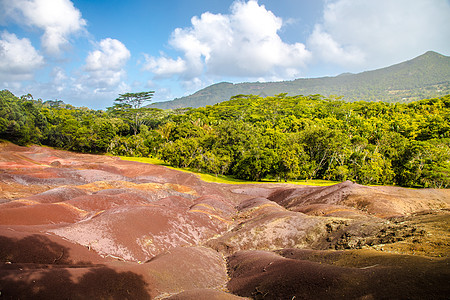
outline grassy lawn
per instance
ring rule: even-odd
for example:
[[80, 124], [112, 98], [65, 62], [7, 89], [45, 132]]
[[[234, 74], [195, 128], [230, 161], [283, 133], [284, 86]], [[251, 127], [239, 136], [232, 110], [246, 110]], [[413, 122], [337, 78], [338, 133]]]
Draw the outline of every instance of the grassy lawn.
[[[237, 184], [251, 184], [274, 183], [285, 183], [283, 182], [278, 182], [275, 180], [268, 179], [264, 179], [258, 182], [256, 181], [248, 181], [234, 178], [230, 176], [220, 175], [217, 176], [205, 173], [198, 172], [190, 169], [182, 168], [176, 168], [171, 166], [167, 164], [163, 161], [159, 159], [155, 158], [143, 157], [132, 157], [118, 156], [123, 160], [160, 165], [176, 170], [194, 174], [200, 177], [203, 181], [210, 182], [218, 183]], [[307, 185], [314, 186], [327, 186], [334, 185], [340, 182], [325, 180], [318, 180], [304, 180], [288, 181], [287, 184]]]

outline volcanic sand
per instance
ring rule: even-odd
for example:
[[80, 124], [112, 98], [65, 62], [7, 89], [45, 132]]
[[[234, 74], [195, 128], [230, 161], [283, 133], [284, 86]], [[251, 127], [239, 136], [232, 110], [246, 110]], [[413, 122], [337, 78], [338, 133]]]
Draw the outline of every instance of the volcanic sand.
[[449, 212], [450, 190], [410, 189], [395, 187], [369, 187], [347, 182], [328, 187], [298, 186], [286, 184], [244, 184], [234, 185], [202, 182], [197, 176], [159, 166], [121, 160], [115, 157], [73, 153], [39, 146], [21, 147], [8, 143], [0, 143], [0, 299], [85, 299], [89, 298], [138, 299], [239, 299], [243, 297], [271, 299], [376, 299], [381, 298], [446, 299], [450, 293], [450, 270], [449, 266], [450, 232]]

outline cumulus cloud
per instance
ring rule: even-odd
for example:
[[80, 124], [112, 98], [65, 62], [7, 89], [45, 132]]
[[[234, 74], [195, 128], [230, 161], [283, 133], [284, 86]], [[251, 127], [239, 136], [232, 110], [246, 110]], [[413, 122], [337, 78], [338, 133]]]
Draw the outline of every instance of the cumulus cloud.
[[34, 71], [43, 66], [44, 64], [44, 59], [36, 50], [32, 45], [29, 39], [25, 38], [19, 39], [15, 34], [4, 31], [0, 36], [0, 80], [11, 81], [29, 80], [33, 78]]
[[52, 85], [56, 90], [56, 91], [60, 93], [64, 91], [66, 89], [67, 83], [70, 79], [66, 74], [65, 70], [58, 66], [53, 68], [51, 72], [51, 76], [53, 80]]
[[118, 85], [126, 74], [124, 67], [129, 59], [131, 54], [124, 44], [115, 39], [107, 38], [100, 41], [98, 45], [98, 49], [93, 51], [88, 54], [84, 68], [88, 75], [85, 79], [86, 84], [93, 86], [98, 86], [99, 88], [103, 88]]
[[309, 45], [313, 51], [314, 55], [319, 58], [323, 61], [328, 62], [332, 62], [343, 65], [357, 65], [363, 63], [365, 59], [365, 55], [359, 48], [352, 45], [342, 45], [335, 40], [332, 35], [323, 30], [322, 25], [316, 25], [314, 30], [309, 39]]
[[198, 79], [203, 73], [214, 76], [229, 76], [249, 78], [291, 77], [299, 74], [301, 69], [309, 59], [310, 54], [302, 43], [289, 44], [282, 41], [277, 32], [283, 27], [283, 20], [266, 9], [264, 5], [259, 5], [257, 1], [251, 0], [247, 2], [235, 1], [232, 6], [230, 14], [225, 15], [206, 12], [199, 17], [193, 17], [191, 21], [192, 26], [187, 28], [178, 28], [174, 30], [169, 42], [174, 49], [182, 53], [176, 60], [163, 55], [157, 58], [148, 56], [146, 62], [145, 69], [149, 70], [160, 76], [167, 76], [178, 75], [184, 80], [198, 83]]
[[307, 43], [315, 58], [319, 60], [348, 66], [379, 67], [398, 62], [421, 54], [429, 50], [448, 52], [450, 48], [450, 42], [448, 38], [448, 30], [445, 25], [450, 18], [450, 3], [445, 0], [426, 1], [422, 0], [381, 0], [377, 1], [365, 0], [336, 0], [326, 2], [323, 15], [323, 22], [317, 24]]
[[175, 74], [179, 74], [185, 72], [187, 69], [186, 61], [179, 57], [175, 60], [164, 56], [157, 58], [144, 54], [146, 62], [143, 70], [151, 70], [155, 74], [161, 77], [169, 77]]
[[3, 0], [1, 4], [4, 14], [13, 19], [19, 24], [24, 24], [31, 27], [36, 27], [44, 31], [41, 40], [43, 48], [50, 54], [55, 55], [59, 55], [62, 50], [61, 48], [69, 43], [69, 39], [71, 35], [81, 32], [85, 30], [86, 22], [81, 16], [80, 11], [74, 7], [73, 3], [69, 0]]

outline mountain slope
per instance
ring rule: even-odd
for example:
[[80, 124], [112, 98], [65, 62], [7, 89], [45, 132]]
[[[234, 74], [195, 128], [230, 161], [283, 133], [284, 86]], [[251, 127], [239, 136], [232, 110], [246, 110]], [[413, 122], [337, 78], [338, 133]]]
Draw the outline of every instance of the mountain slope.
[[321, 94], [326, 96], [333, 95], [343, 96], [344, 100], [351, 101], [363, 100], [368, 101], [406, 102], [445, 95], [450, 93], [450, 57], [430, 51], [411, 60], [384, 68], [355, 74], [345, 73], [335, 77], [307, 78], [297, 79], [292, 81], [242, 83], [236, 84], [224, 82], [215, 84], [205, 88], [191, 95], [165, 102], [153, 103], [152, 107], [167, 109], [186, 107], [199, 107], [215, 104], [227, 100], [234, 95], [243, 94], [249, 94], [260, 95], [264, 97], [284, 93], [291, 95], [298, 95]]

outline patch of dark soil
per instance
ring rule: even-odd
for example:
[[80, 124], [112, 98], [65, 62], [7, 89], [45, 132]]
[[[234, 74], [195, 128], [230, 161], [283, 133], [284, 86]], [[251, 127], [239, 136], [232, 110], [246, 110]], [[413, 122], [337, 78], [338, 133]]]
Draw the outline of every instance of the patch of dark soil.
[[445, 299], [450, 291], [450, 287], [446, 283], [450, 277], [449, 261], [423, 261], [412, 265], [413, 260], [404, 265], [391, 267], [374, 265], [359, 268], [339, 266], [300, 259], [291, 259], [279, 256], [273, 253], [260, 251], [241, 251], [228, 258], [228, 267], [230, 279], [228, 286], [229, 290], [237, 295], [249, 297], [256, 299], [359, 299], [363, 298], [378, 299]]

